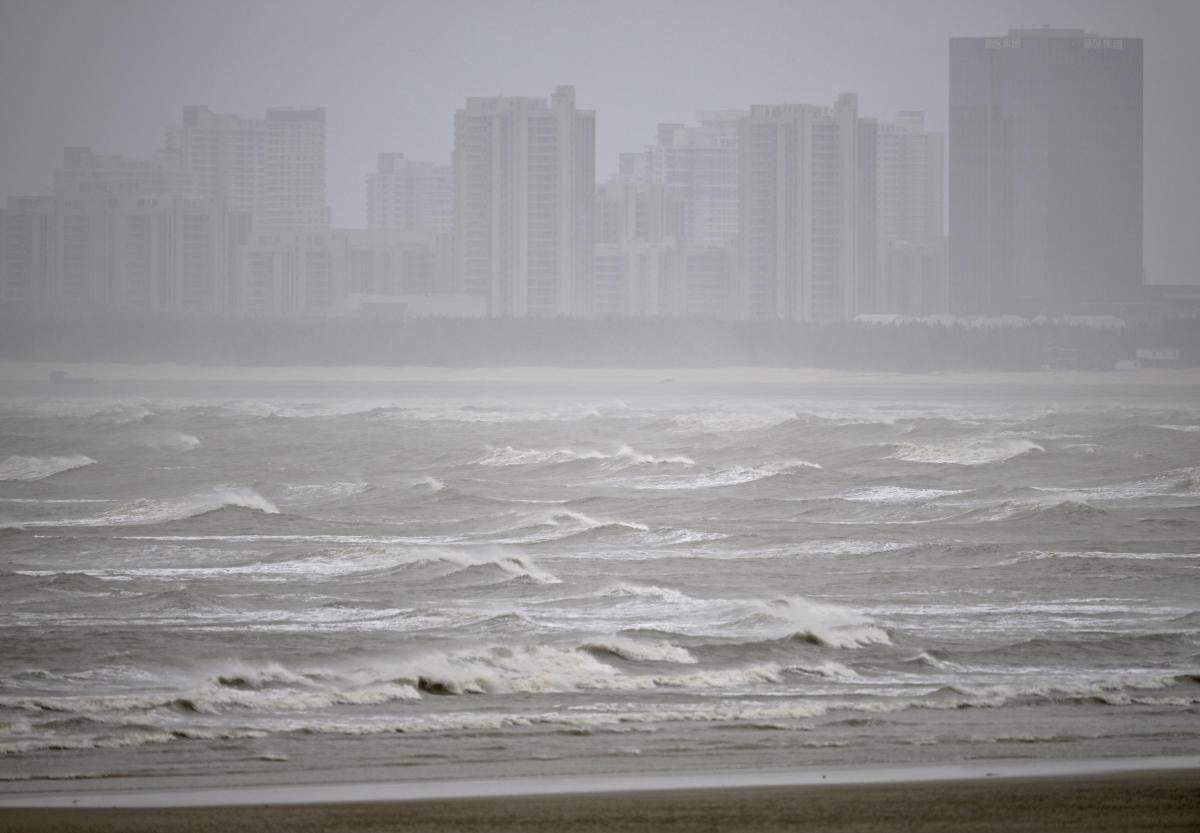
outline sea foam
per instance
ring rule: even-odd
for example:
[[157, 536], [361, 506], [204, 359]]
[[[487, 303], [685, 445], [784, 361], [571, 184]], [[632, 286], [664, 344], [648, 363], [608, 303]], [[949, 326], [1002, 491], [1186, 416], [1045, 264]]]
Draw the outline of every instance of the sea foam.
[[1015, 438], [996, 438], [971, 440], [962, 442], [932, 445], [902, 444], [897, 449], [891, 458], [907, 462], [968, 466], [983, 465], [1001, 462], [1032, 453], [1045, 453], [1045, 448], [1030, 440]]
[[182, 520], [226, 508], [242, 508], [254, 510], [267, 514], [279, 514], [276, 506], [253, 489], [241, 486], [221, 486], [207, 491], [194, 493], [176, 498], [161, 499], [143, 498], [122, 504], [93, 517], [49, 522], [29, 522], [26, 526], [104, 526], [143, 525]]
[[515, 466], [569, 463], [583, 461], [598, 461], [614, 468], [642, 465], [669, 465], [690, 466], [695, 465], [694, 460], [684, 455], [657, 456], [641, 452], [623, 444], [610, 451], [599, 449], [576, 450], [569, 448], [545, 449], [521, 449], [510, 446], [488, 447], [486, 453], [475, 460], [475, 464], [493, 466]]
[[40, 480], [56, 474], [96, 463], [94, 459], [82, 454], [45, 457], [10, 456], [0, 464], [0, 480], [17, 481], [29, 481]]

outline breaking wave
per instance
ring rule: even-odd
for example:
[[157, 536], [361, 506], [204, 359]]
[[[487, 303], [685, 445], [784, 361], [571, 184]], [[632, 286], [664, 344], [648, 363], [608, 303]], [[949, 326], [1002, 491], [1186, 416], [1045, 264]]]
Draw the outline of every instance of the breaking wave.
[[[961, 684], [948, 685], [943, 691], [961, 695], [966, 698], [965, 705], [997, 707], [1021, 700], [1059, 702], [1091, 702], [1109, 705], [1188, 705], [1200, 703], [1200, 687], [1196, 686], [1196, 679], [1192, 674], [1148, 677], [1126, 676], [1086, 681], [1074, 680], [1031, 685], [1009, 684], [997, 684], [976, 686]], [[1182, 687], [1188, 690], [1183, 696], [1160, 697], [1147, 693]]]
[[1002, 462], [1033, 453], [1045, 453], [1045, 448], [1029, 440], [1013, 438], [975, 440], [939, 445], [925, 445], [903, 444], [898, 446], [893, 454], [892, 459], [908, 462], [970, 466], [983, 465]]
[[658, 480], [639, 483], [638, 488], [661, 490], [675, 490], [698, 489], [740, 485], [779, 476], [822, 469], [821, 465], [810, 461], [799, 459], [788, 459], [769, 462], [756, 466], [734, 466], [714, 470], [695, 478]]
[[639, 452], [626, 445], [622, 445], [612, 452], [596, 449], [578, 451], [567, 448], [549, 450], [533, 449], [518, 449], [510, 446], [488, 447], [486, 454], [475, 460], [476, 464], [494, 466], [513, 466], [567, 463], [581, 461], [602, 461], [617, 467], [640, 465], [670, 465], [691, 466], [696, 464], [689, 456], [677, 455], [660, 457]]
[[789, 637], [818, 645], [836, 648], [852, 648], [873, 645], [891, 645], [892, 641], [887, 632], [866, 615], [842, 606], [811, 601], [800, 597], [781, 597], [769, 602], [753, 601], [746, 603], [749, 613], [741, 618], [738, 624], [749, 626], [775, 637]]
[[144, 498], [120, 505], [94, 517], [47, 522], [28, 522], [25, 526], [101, 526], [146, 525], [187, 519], [222, 509], [235, 507], [253, 510], [268, 514], [279, 514], [277, 507], [253, 489], [239, 486], [227, 486], [178, 498], [161, 500]]
[[683, 664], [694, 664], [699, 661], [687, 650], [664, 641], [648, 643], [622, 638], [608, 638], [583, 644], [582, 649], [600, 655], [609, 654], [635, 662], [663, 662]]
[[96, 463], [94, 459], [82, 454], [75, 455], [43, 457], [10, 456], [0, 464], [0, 480], [17, 481], [29, 481], [40, 480], [56, 474]]
[[678, 590], [651, 585], [642, 585], [622, 582], [600, 591], [597, 595], [604, 597], [632, 597], [657, 598], [669, 601], [682, 601], [688, 597]]
[[639, 522], [615, 520], [599, 520], [580, 512], [567, 510], [553, 513], [531, 523], [524, 524], [510, 532], [518, 534], [517, 538], [507, 539], [514, 541], [539, 541], [560, 540], [588, 533], [606, 530], [648, 532], [650, 527]]
[[497, 551], [477, 554], [462, 550], [448, 550], [420, 551], [418, 555], [419, 560], [445, 562], [457, 565], [465, 570], [473, 570], [481, 568], [495, 568], [513, 578], [527, 579], [539, 584], [560, 584], [562, 579], [536, 566], [528, 557]]
[[431, 694], [493, 694], [567, 692], [594, 690], [632, 691], [665, 688], [727, 688], [759, 683], [777, 683], [782, 681], [783, 670], [774, 663], [760, 663], [738, 668], [706, 669], [680, 673], [625, 674], [615, 666], [601, 660], [600, 656], [613, 655], [635, 662], [661, 662], [688, 664], [689, 652], [662, 642], [657, 645], [610, 639], [573, 648], [540, 645], [524, 646], [494, 646], [478, 650], [429, 655], [407, 662], [398, 679], [415, 682], [418, 689]]
[[1099, 517], [1107, 514], [1105, 509], [1096, 506], [1081, 498], [1073, 495], [1054, 495], [1042, 499], [1005, 501], [997, 505], [971, 510], [959, 516], [955, 520], [996, 521], [1046, 519], [1056, 519], [1065, 521], [1082, 520]]
[[197, 437], [191, 434], [177, 431], [163, 431], [149, 434], [143, 438], [142, 445], [150, 448], [189, 451], [199, 447], [200, 441]]
[[843, 500], [858, 502], [888, 504], [900, 504], [915, 503], [953, 495], [963, 494], [965, 490], [921, 488], [916, 488], [897, 486], [872, 486], [856, 489], [841, 496]]

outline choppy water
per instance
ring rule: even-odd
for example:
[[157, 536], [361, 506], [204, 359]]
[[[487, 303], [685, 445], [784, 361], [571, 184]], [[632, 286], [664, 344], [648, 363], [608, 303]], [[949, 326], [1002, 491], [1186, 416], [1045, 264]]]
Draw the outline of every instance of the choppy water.
[[791, 766], [808, 763], [1196, 753], [1200, 738], [1200, 393], [1148, 397], [1120, 384], [1085, 395], [943, 390], [928, 384], [908, 393], [738, 385], [491, 386], [485, 384], [182, 386], [123, 388], [98, 384], [74, 391], [12, 385], [0, 412], [0, 775], [13, 786], [44, 779], [181, 773], [310, 778], [327, 769], [411, 777], [466, 773]]

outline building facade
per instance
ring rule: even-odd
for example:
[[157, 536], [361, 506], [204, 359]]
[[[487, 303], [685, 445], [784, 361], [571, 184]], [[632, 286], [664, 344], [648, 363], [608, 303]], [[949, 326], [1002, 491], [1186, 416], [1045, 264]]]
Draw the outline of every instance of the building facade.
[[444, 315], [479, 315], [483, 305], [450, 291], [453, 279], [451, 267], [452, 252], [445, 235], [395, 229], [337, 229], [320, 231], [256, 230], [239, 250], [236, 308], [239, 315], [259, 318], [335, 316], [362, 313], [404, 315], [421, 314], [421, 309]]
[[945, 143], [943, 134], [926, 132], [923, 112], [903, 111], [894, 122], [879, 124], [877, 142], [877, 217], [880, 281], [877, 312], [922, 316], [946, 312], [944, 213], [945, 209]]
[[739, 125], [739, 192], [738, 282], [735, 293], [739, 317], [796, 320], [843, 320], [873, 307], [878, 293], [876, 261], [876, 123], [858, 116], [856, 96], [844, 93], [832, 108], [807, 105], [755, 105]]
[[237, 252], [249, 229], [249, 215], [229, 211], [222, 201], [174, 194], [109, 195], [71, 192], [39, 197], [12, 197], [0, 212], [0, 298], [6, 307], [44, 313], [123, 313], [189, 315], [226, 315], [234, 312]]
[[684, 200], [671, 194], [666, 183], [638, 183], [616, 179], [598, 188], [596, 215], [594, 295], [592, 314], [599, 317], [645, 316], [729, 318], [732, 313], [731, 297], [735, 247], [732, 238], [721, 245], [688, 244], [684, 231], [686, 206]]
[[449, 234], [454, 231], [454, 186], [453, 169], [448, 166], [408, 160], [400, 153], [382, 153], [378, 155], [377, 170], [367, 176], [367, 227], [374, 229], [386, 228]]
[[249, 214], [256, 229], [328, 229], [329, 209], [325, 199], [326, 175], [325, 152], [325, 112], [323, 107], [269, 108], [263, 117], [245, 117], [234, 114], [218, 114], [201, 105], [184, 106], [181, 123], [167, 130], [167, 151], [178, 159], [180, 167], [190, 175], [197, 196], [224, 199], [232, 210]]
[[688, 127], [678, 124], [659, 124], [657, 143], [646, 149], [640, 160], [632, 158], [622, 160], [624, 179], [642, 183], [663, 185], [670, 196], [679, 199], [683, 206], [683, 239], [688, 244], [704, 246], [724, 246], [736, 236], [738, 228], [738, 125], [746, 111], [705, 111], [697, 114], [699, 127]]
[[951, 311], [964, 314], [1057, 312], [1085, 302], [1124, 300], [1138, 294], [1142, 283], [1143, 131], [1143, 44], [1140, 38], [1094, 36], [1081, 29], [1013, 29], [1004, 37], [957, 37], [950, 41], [949, 211]]
[[596, 202], [595, 259], [592, 299], [589, 315], [600, 317], [651, 316], [674, 314], [678, 290], [684, 207], [682, 201], [669, 195], [665, 185], [612, 181], [598, 188]]
[[249, 232], [249, 213], [232, 210], [225, 199], [200, 195], [193, 173], [184, 168], [177, 154], [165, 149], [147, 160], [97, 154], [85, 147], [66, 147], [62, 166], [54, 172], [52, 192], [43, 196], [11, 197], [0, 213], [0, 300], [13, 307], [38, 312], [89, 312], [200, 315], [227, 315], [234, 310], [236, 251]]
[[595, 113], [576, 109], [574, 88], [561, 85], [548, 100], [516, 97], [469, 98], [465, 108], [456, 111], [454, 160], [456, 237], [455, 255], [459, 289], [485, 298], [492, 316], [553, 316], [589, 314], [592, 300], [593, 220], [595, 185]]

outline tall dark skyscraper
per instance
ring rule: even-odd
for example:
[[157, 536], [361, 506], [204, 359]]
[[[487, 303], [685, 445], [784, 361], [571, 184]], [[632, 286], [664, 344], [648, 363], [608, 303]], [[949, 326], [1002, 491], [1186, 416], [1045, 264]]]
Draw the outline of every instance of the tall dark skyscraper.
[[954, 37], [950, 43], [949, 201], [950, 268], [949, 283], [951, 311], [964, 314], [1056, 312], [1086, 301], [1116, 301], [1136, 296], [1142, 283], [1143, 143], [1143, 42], [1139, 38], [1098, 37], [1079, 29], [1011, 30], [1006, 37]]

